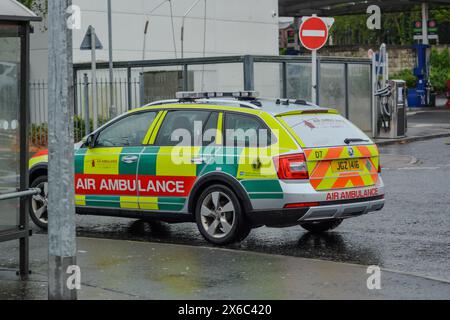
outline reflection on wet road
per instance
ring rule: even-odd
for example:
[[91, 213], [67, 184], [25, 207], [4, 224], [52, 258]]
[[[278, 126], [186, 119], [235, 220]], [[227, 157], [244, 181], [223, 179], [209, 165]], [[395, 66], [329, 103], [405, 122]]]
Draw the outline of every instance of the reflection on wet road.
[[[387, 205], [381, 212], [345, 221], [340, 227], [333, 232], [321, 235], [309, 234], [300, 227], [281, 229], [260, 228], [252, 231], [248, 239], [238, 245], [232, 245], [230, 249], [236, 249], [353, 263], [367, 265], [379, 265], [385, 268], [450, 280], [450, 190], [450, 146], [444, 144], [450, 139], [438, 139], [429, 141], [385, 147], [381, 149], [382, 153], [391, 155], [385, 159], [390, 165], [383, 175], [387, 191]], [[97, 237], [158, 242], [164, 242], [205, 246], [210, 246], [201, 236], [194, 224], [182, 224], [174, 225], [125, 219], [77, 216], [78, 236]], [[414, 168], [410, 170], [401, 170], [406, 167]], [[414, 157], [418, 161], [410, 161]]]

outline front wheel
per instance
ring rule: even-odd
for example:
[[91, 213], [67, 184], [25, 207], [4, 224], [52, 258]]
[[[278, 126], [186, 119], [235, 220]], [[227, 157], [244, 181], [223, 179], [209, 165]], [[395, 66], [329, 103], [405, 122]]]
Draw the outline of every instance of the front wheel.
[[39, 188], [41, 191], [41, 193], [32, 197], [30, 201], [29, 210], [30, 216], [33, 222], [39, 227], [45, 230], [48, 226], [48, 215], [47, 211], [48, 205], [48, 183], [47, 176], [40, 176], [31, 183], [31, 188]]
[[312, 233], [320, 233], [333, 230], [334, 229], [338, 227], [343, 221], [342, 219], [338, 219], [339, 220], [309, 222], [301, 224], [301, 227]]
[[220, 185], [215, 185], [206, 189], [201, 195], [197, 203], [195, 211], [196, 220], [199, 231], [203, 235], [205, 239], [214, 244], [221, 245], [226, 245], [244, 240], [248, 235], [251, 229], [245, 219], [242, 207], [236, 195], [227, 187]]

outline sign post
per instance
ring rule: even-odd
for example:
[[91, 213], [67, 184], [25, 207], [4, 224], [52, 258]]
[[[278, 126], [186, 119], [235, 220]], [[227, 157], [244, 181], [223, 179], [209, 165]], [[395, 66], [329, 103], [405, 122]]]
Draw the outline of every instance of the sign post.
[[317, 96], [318, 96], [317, 89], [317, 77], [318, 73], [317, 62], [317, 51], [325, 45], [328, 39], [329, 34], [329, 30], [334, 22], [334, 18], [321, 18], [314, 15], [310, 17], [304, 17], [302, 20], [302, 24], [299, 31], [299, 38], [303, 46], [307, 49], [311, 51], [312, 59], [312, 89], [311, 94], [313, 103], [318, 103]]
[[92, 96], [93, 118], [93, 130], [95, 131], [98, 126], [98, 106], [97, 95], [96, 60], [96, 49], [104, 49], [100, 41], [96, 35], [95, 30], [93, 26], [89, 26], [89, 27], [81, 45], [80, 50], [91, 50], [92, 70], [91, 69], [92, 76], [91, 74], [92, 82]]

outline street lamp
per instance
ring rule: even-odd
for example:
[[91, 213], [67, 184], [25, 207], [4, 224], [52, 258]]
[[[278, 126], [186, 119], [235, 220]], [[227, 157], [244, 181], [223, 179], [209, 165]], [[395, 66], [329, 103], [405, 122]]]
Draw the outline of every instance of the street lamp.
[[170, 10], [172, 29], [173, 44], [174, 46], [175, 58], [177, 58], [177, 53], [175, 36], [174, 29], [173, 11], [172, 2], [171, 0], [163, 0], [163, 1], [153, 8], [147, 15], [147, 17], [144, 29], [143, 50], [143, 54], [142, 56], [144, 61], [146, 58], [146, 43], [149, 24], [149, 18], [147, 18], [151, 15], [158, 9], [167, 2], [168, 2], [170, 6]]
[[111, 0], [107, 0], [108, 14], [108, 38], [109, 46], [108, 44], [109, 50], [109, 75], [110, 85], [109, 83], [110, 89], [110, 108], [109, 112], [110, 114], [110, 118], [114, 118], [117, 115], [116, 112], [114, 97], [113, 88], [113, 82], [114, 78], [113, 71], [113, 58], [112, 37], [112, 9]]
[[183, 16], [182, 18], [181, 37], [181, 57], [183, 60], [184, 56], [184, 38], [185, 20], [186, 18], [193, 9], [201, 0], [196, 0], [190, 7]]

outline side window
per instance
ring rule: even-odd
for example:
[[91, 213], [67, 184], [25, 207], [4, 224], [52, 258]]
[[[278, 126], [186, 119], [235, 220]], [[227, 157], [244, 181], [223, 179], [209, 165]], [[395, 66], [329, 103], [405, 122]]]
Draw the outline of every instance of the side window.
[[142, 145], [144, 139], [150, 126], [155, 119], [158, 112], [146, 112], [144, 113], [139, 113], [126, 117], [111, 125], [99, 133], [96, 142], [96, 147], [112, 147], [135, 146]]
[[265, 147], [271, 145], [271, 132], [263, 122], [257, 118], [253, 116], [229, 113], [226, 116], [225, 127], [226, 145], [232, 147], [232, 146], [245, 147]]
[[210, 111], [192, 110], [181, 110], [177, 111], [172, 111], [167, 114], [159, 131], [155, 144], [159, 146], [201, 146], [202, 144], [203, 129], [211, 113]]

